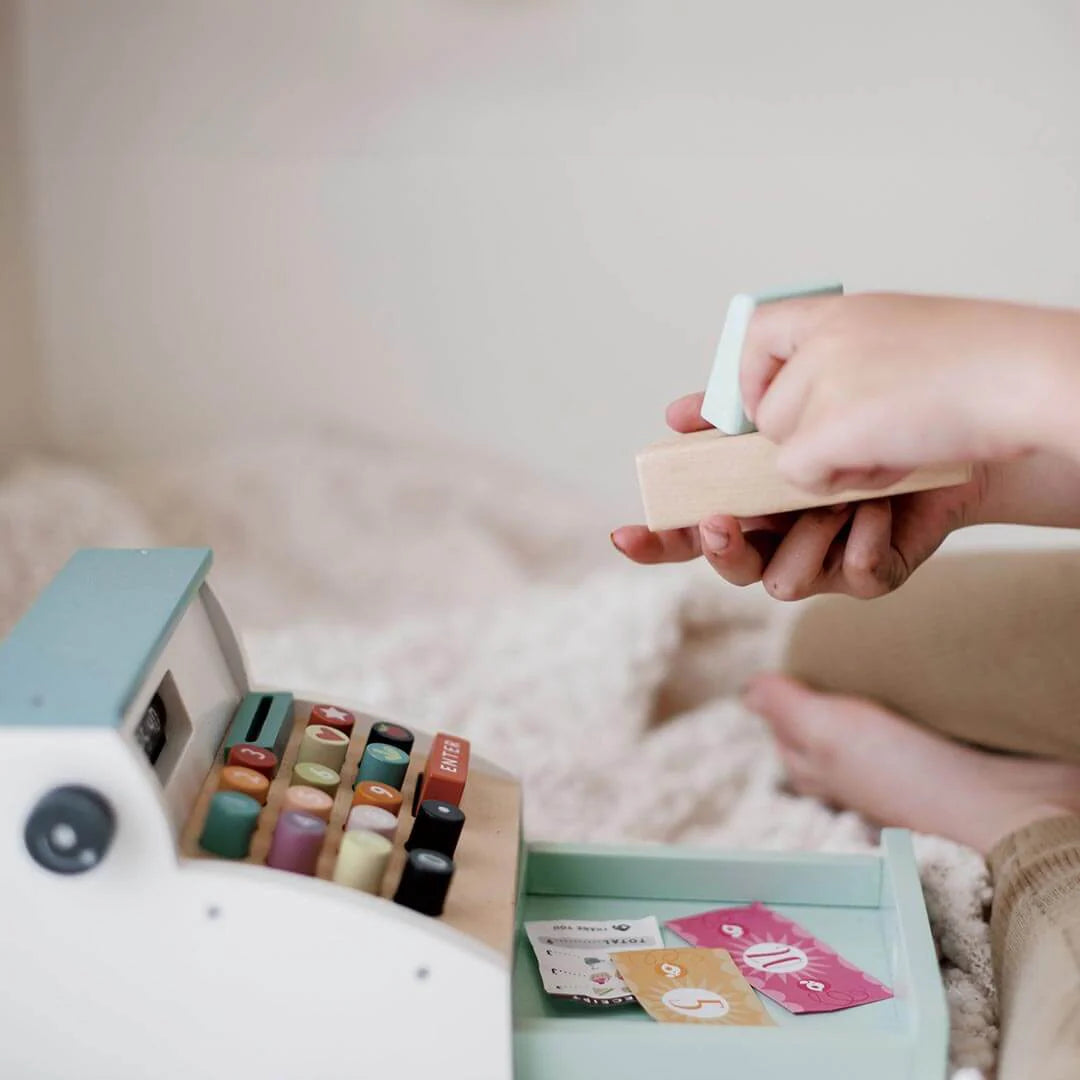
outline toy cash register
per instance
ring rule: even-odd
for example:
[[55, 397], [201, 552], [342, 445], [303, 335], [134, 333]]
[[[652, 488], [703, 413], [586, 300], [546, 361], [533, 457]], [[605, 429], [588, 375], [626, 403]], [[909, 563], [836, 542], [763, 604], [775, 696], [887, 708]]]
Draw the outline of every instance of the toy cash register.
[[[0, 647], [0, 896], [0, 1077], [104, 1080], [257, 1077], [270, 1080], [366, 1077], [486, 1080], [729, 1074], [817, 1076], [872, 1066], [878, 1079], [943, 1076], [946, 1031], [943, 998], [907, 835], [887, 832], [880, 855], [735, 855], [681, 848], [522, 845], [518, 783], [452, 732], [425, 734], [333, 702], [296, 700], [289, 692], [252, 689], [237, 640], [208, 581], [208, 550], [79, 551]], [[530, 918], [677, 917], [712, 903], [755, 899], [787, 910], [895, 988], [896, 998], [844, 1014], [805, 1018], [777, 1015], [770, 1029], [671, 1028], [653, 1023], [636, 1007], [601, 1014], [545, 995], [519, 924]]]

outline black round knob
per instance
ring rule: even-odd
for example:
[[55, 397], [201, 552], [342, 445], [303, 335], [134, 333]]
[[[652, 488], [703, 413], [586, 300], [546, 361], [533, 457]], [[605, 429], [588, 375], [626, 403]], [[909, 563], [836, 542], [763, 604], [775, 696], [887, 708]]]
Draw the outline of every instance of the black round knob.
[[424, 800], [420, 805], [409, 837], [405, 845], [405, 850], [426, 849], [439, 852], [452, 858], [465, 823], [465, 815], [456, 805], [439, 800]]
[[111, 807], [99, 793], [83, 786], [63, 786], [50, 792], [37, 803], [26, 822], [24, 837], [29, 854], [45, 869], [62, 874], [74, 874], [88, 871], [100, 863], [108, 850], [115, 832], [115, 817]]
[[408, 754], [412, 753], [414, 742], [414, 736], [412, 731], [400, 725], [385, 721], [376, 721], [370, 729], [366, 743], [365, 748], [373, 743], [381, 743], [393, 746]]
[[426, 915], [437, 916], [442, 913], [454, 868], [453, 860], [439, 852], [414, 848], [407, 858], [394, 899], [398, 903]]

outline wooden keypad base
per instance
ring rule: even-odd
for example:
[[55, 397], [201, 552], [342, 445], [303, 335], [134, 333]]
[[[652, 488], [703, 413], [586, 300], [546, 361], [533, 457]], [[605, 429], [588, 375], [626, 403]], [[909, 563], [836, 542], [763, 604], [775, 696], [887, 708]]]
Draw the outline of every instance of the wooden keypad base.
[[[513, 779], [473, 765], [461, 804], [467, 820], [455, 854], [456, 870], [441, 920], [498, 951], [510, 962], [514, 937], [515, 898], [517, 889], [521, 810], [520, 788]], [[315, 871], [318, 877], [331, 881], [345, 822], [351, 807], [352, 785], [370, 728], [377, 718], [358, 713], [342, 772], [342, 782], [335, 796], [325, 842]], [[294, 708], [294, 728], [263, 808], [246, 863], [264, 864], [284, 793], [288, 787], [313, 703], [297, 701]], [[423, 770], [430, 738], [418, 731], [403, 792], [404, 798], [391, 860], [379, 894], [389, 899], [397, 887], [405, 857], [404, 845], [412, 828], [412, 796], [419, 775]], [[180, 836], [180, 852], [188, 858], [218, 858], [200, 849], [198, 841], [211, 798], [218, 789], [223, 753], [220, 749]], [[268, 873], [287, 873], [268, 868]]]

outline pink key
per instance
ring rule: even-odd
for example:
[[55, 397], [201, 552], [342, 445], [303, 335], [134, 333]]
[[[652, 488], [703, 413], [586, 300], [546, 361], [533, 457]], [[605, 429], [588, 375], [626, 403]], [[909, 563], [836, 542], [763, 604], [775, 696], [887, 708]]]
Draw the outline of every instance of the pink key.
[[326, 823], [313, 815], [292, 811], [281, 814], [278, 818], [265, 865], [280, 869], [308, 875], [314, 875], [319, 854], [327, 829]]

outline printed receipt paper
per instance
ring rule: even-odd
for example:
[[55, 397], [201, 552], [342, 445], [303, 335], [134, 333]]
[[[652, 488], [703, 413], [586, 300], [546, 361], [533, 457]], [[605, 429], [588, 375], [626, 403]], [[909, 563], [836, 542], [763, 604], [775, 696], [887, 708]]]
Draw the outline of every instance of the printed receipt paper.
[[525, 928], [538, 962], [545, 991], [550, 995], [575, 1000], [591, 1006], [611, 1006], [632, 1004], [635, 999], [616, 969], [610, 955], [611, 950], [629, 950], [655, 948], [663, 945], [660, 928], [655, 916], [640, 919], [600, 921], [558, 920], [526, 923]]

